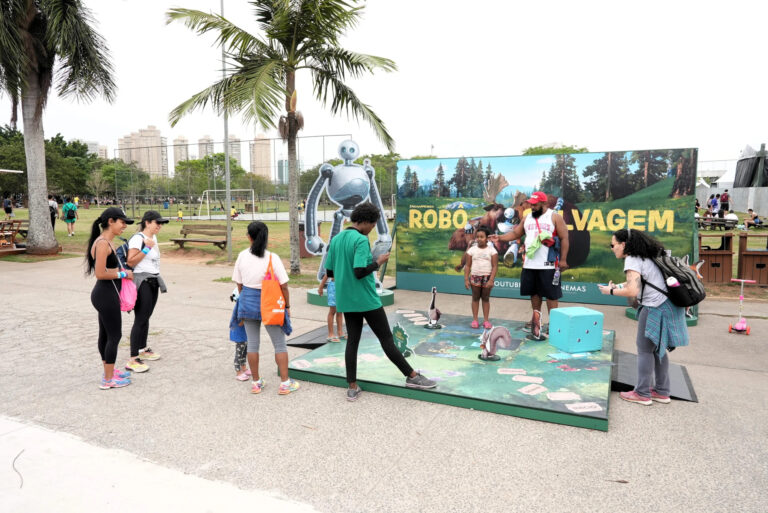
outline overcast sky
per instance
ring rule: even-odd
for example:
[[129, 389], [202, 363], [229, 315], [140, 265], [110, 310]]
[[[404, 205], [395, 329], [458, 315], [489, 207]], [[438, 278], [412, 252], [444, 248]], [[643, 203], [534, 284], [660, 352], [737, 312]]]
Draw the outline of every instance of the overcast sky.
[[[431, 153], [440, 157], [517, 155], [526, 147], [556, 142], [588, 147], [590, 151], [699, 147], [699, 160], [734, 159], [743, 147], [768, 142], [765, 89], [767, 85], [764, 20], [768, 19], [768, 2], [618, 2], [530, 1], [369, 0], [360, 25], [342, 41], [346, 49], [392, 58], [400, 70], [390, 74], [380, 73], [350, 85], [380, 115], [395, 138], [398, 152], [405, 158]], [[47, 137], [61, 132], [67, 139], [93, 140], [107, 145], [112, 156], [120, 136], [155, 124], [169, 140], [184, 134], [192, 143], [205, 134], [223, 140], [223, 124], [210, 110], [191, 114], [172, 129], [166, 119], [174, 107], [221, 76], [220, 50], [212, 46], [213, 37], [199, 37], [180, 24], [166, 25], [164, 12], [176, 6], [219, 12], [220, 0], [83, 0], [92, 10], [99, 30], [109, 44], [116, 72], [117, 97], [113, 105], [98, 101], [89, 105], [51, 97], [43, 120]], [[306, 120], [303, 135], [351, 133], [364, 154], [386, 152], [369, 127], [341, 117], [333, 117], [314, 100], [310, 82], [299, 76], [298, 105]], [[256, 33], [249, 4], [244, 0], [225, 0], [225, 16], [244, 28]], [[262, 129], [244, 125], [235, 115], [230, 124], [230, 132], [246, 140]]]

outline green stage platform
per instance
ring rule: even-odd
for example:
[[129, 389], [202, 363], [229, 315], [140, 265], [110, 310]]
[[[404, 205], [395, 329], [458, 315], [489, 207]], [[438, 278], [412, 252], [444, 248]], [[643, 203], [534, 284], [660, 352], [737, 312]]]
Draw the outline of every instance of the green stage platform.
[[[325, 292], [321, 297], [317, 292], [317, 288], [307, 289], [307, 302], [312, 305], [328, 307], [327, 299], [327, 295]], [[394, 291], [387, 289], [383, 289], [379, 295], [383, 306], [390, 306], [394, 304]]]
[[[440, 321], [442, 329], [432, 330], [424, 328], [426, 320], [421, 313], [408, 310], [399, 310], [389, 314], [391, 326], [401, 326], [407, 335], [408, 360], [412, 367], [438, 382], [438, 388], [431, 390], [406, 389], [404, 379], [395, 366], [387, 359], [369, 328], [365, 326], [358, 353], [358, 381], [365, 392], [374, 392], [597, 430], [607, 431], [613, 348], [615, 331], [603, 330], [603, 346], [601, 351], [570, 355], [562, 352], [545, 341], [529, 341], [522, 330], [524, 322], [491, 319], [494, 324], [506, 327], [510, 333], [514, 350], [499, 349], [500, 361], [490, 362], [479, 360], [481, 330], [470, 328], [471, 317], [444, 314]], [[345, 343], [328, 343], [290, 362], [291, 376], [298, 379], [346, 388], [344, 357]]]

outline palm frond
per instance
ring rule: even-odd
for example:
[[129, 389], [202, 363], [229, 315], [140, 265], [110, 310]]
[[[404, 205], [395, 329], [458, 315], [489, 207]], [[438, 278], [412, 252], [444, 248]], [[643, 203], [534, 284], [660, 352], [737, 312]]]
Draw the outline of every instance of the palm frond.
[[56, 73], [57, 93], [63, 97], [74, 95], [81, 99], [91, 100], [100, 94], [109, 101], [113, 101], [116, 88], [113, 78], [113, 70], [107, 45], [103, 37], [93, 29], [94, 21], [90, 10], [83, 6], [81, 0], [49, 0], [40, 4], [46, 16], [48, 25], [45, 34], [45, 45], [52, 55], [58, 56], [60, 60]]
[[29, 59], [25, 51], [20, 28], [26, 12], [26, 6], [24, 0], [1, 0], [0, 5], [0, 92], [4, 92], [10, 97], [12, 104], [12, 115], [11, 120], [15, 125], [16, 112], [20, 94], [25, 85], [25, 70], [29, 64]]
[[396, 71], [397, 67], [393, 60], [381, 57], [353, 52], [339, 47], [330, 47], [324, 46], [311, 53], [312, 57], [307, 59], [311, 66], [333, 71], [342, 80], [348, 76], [352, 78], [358, 78], [367, 73], [372, 73], [378, 69], [388, 72]]
[[219, 15], [204, 12], [197, 10], [178, 8], [173, 8], [166, 13], [166, 25], [176, 21], [182, 22], [185, 26], [201, 35], [212, 31], [217, 32], [216, 45], [224, 47], [225, 52], [237, 55], [246, 55], [254, 53], [259, 53], [272, 58], [278, 58], [280, 53], [277, 47], [270, 45]]
[[321, 68], [310, 68], [313, 76], [313, 85], [316, 98], [327, 106], [329, 93], [331, 101], [330, 109], [333, 114], [337, 114], [343, 111], [347, 116], [351, 116], [357, 119], [362, 118], [373, 128], [377, 136], [386, 146], [390, 152], [394, 151], [394, 140], [386, 128], [380, 117], [366, 104], [362, 103], [352, 89], [345, 84], [333, 73]]
[[240, 113], [246, 123], [256, 120], [266, 129], [275, 128], [275, 119], [280, 110], [286, 93], [282, 81], [284, 70], [282, 61], [262, 58], [244, 59], [238, 61], [239, 67], [228, 70], [230, 75], [196, 94], [172, 110], [169, 116], [170, 125], [175, 126], [183, 116], [197, 109], [203, 109], [209, 104], [217, 114], [225, 113]]

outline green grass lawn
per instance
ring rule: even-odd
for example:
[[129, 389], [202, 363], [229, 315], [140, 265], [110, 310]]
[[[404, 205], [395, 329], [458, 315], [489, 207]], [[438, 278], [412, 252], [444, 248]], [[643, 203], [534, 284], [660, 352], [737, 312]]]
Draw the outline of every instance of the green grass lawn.
[[[227, 251], [210, 244], [185, 244], [183, 250], [169, 240], [181, 237], [180, 231], [183, 225], [223, 225], [227, 221], [176, 221], [175, 214], [169, 223], [164, 226], [158, 235], [158, 239], [163, 256], [201, 260], [208, 264], [232, 265], [240, 252], [248, 247], [247, 228], [250, 221], [233, 221], [232, 244], [233, 263], [227, 263]], [[11, 255], [2, 258], [7, 261], [30, 263], [60, 258], [84, 257], [92, 225], [103, 210], [102, 208], [78, 209], [80, 218], [75, 224], [75, 235], [68, 238], [65, 223], [61, 220], [56, 220], [55, 235], [62, 247], [62, 253], [55, 256]], [[268, 249], [281, 256], [287, 269], [289, 269], [290, 250], [289, 235], [289, 224], [285, 221], [265, 221], [270, 231]], [[301, 275], [291, 277], [292, 286], [312, 287], [317, 284], [316, 274], [321, 260], [319, 257], [303, 258], [301, 262]], [[122, 236], [127, 239], [138, 229], [140, 216], [137, 208], [136, 224], [128, 226]], [[396, 265], [394, 252], [387, 268], [386, 276], [394, 277]], [[15, 209], [16, 219], [28, 219], [28, 209]], [[330, 223], [323, 223], [321, 237], [327, 241]], [[375, 229], [369, 236], [372, 243], [377, 239]], [[127, 208], [127, 214], [131, 216], [131, 209]], [[162, 215], [166, 211], [160, 210]]]

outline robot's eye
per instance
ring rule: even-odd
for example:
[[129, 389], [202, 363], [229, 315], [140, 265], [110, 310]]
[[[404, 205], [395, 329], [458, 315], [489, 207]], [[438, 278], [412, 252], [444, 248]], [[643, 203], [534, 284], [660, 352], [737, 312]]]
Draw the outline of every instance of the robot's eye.
[[342, 146], [341, 149], [342, 152], [346, 152], [347, 150], [347, 148]]
[[355, 149], [354, 148], [350, 148], [349, 151], [350, 153], [354, 153], [355, 151]]

